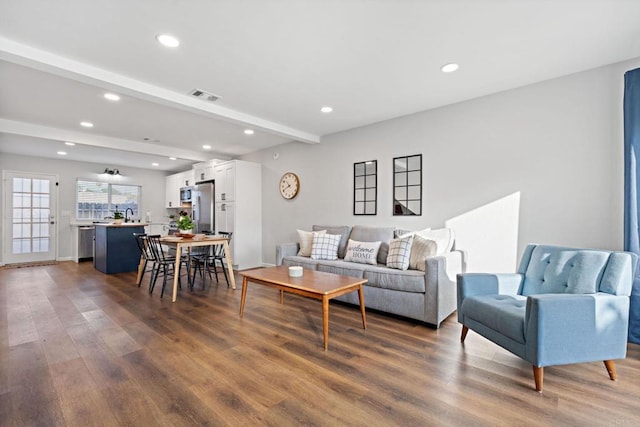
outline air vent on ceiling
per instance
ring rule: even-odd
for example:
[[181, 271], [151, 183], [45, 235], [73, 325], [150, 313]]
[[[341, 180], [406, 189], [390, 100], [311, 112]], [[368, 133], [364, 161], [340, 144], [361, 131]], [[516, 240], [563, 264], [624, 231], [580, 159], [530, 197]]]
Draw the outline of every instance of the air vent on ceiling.
[[203, 100], [205, 101], [214, 102], [221, 98], [220, 96], [210, 93], [199, 89], [195, 89], [190, 92], [190, 95]]

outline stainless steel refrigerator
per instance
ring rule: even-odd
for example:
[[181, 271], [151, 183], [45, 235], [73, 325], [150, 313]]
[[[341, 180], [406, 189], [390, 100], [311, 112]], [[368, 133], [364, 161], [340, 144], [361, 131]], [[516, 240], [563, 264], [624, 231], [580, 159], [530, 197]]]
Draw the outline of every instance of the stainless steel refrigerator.
[[202, 181], [204, 182], [199, 182], [193, 187], [192, 202], [192, 215], [195, 226], [195, 233], [215, 233], [215, 217], [214, 202], [215, 188], [214, 181]]

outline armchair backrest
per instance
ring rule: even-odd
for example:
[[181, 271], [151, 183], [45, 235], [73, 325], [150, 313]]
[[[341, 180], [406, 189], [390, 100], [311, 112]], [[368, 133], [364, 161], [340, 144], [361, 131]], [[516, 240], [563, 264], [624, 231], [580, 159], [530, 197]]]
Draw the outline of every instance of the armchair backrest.
[[584, 294], [600, 292], [605, 292], [616, 295], [630, 295], [633, 278], [637, 262], [637, 255], [626, 252], [615, 252], [603, 250], [582, 249], [545, 245], [529, 245], [525, 250], [517, 272], [524, 274], [524, 279], [519, 293], [524, 296], [547, 293], [567, 293]]

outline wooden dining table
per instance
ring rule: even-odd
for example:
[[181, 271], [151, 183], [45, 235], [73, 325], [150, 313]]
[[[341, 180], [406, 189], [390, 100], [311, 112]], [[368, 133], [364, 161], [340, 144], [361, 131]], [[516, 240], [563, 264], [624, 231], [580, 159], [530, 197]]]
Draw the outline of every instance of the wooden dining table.
[[[174, 236], [165, 236], [160, 239], [161, 243], [171, 246], [175, 246], [176, 250], [176, 255], [175, 272], [179, 272], [181, 260], [181, 256], [183, 248], [187, 248], [203, 246], [223, 245], [229, 276], [230, 284], [232, 289], [236, 289], [235, 279], [233, 272], [232, 261], [228, 241], [229, 243], [229, 237], [213, 235], [200, 238], [187, 238]], [[179, 274], [174, 274], [172, 302], [176, 302], [177, 296]]]

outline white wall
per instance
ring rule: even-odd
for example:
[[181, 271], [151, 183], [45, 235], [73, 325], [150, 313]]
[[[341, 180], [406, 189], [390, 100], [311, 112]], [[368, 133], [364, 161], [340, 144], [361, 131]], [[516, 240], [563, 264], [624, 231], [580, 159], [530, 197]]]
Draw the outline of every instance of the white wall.
[[[101, 180], [100, 174], [106, 166], [119, 169], [124, 176], [117, 182], [142, 186], [141, 213], [151, 212], [152, 220], [158, 220], [166, 216], [166, 211], [164, 207], [165, 189], [165, 172], [111, 165], [25, 156], [0, 153], [0, 170], [27, 172], [37, 172], [57, 175], [59, 180], [58, 211], [58, 235], [57, 260], [66, 260], [71, 259], [76, 243], [72, 238], [74, 234], [70, 222], [75, 221], [76, 183], [77, 178]], [[64, 211], [70, 212], [71, 216], [63, 216], [59, 214]], [[2, 217], [9, 214], [2, 207]], [[0, 252], [0, 265], [2, 262], [2, 256]], [[4, 194], [0, 199], [4, 201]], [[3, 185], [0, 191], [5, 190]]]
[[[513, 271], [525, 245], [530, 242], [614, 249], [622, 249], [623, 215], [623, 160], [622, 113], [623, 73], [640, 65], [640, 59], [612, 65], [477, 99], [328, 136], [318, 145], [291, 143], [247, 155], [244, 159], [263, 163], [263, 251], [265, 263], [274, 263], [276, 243], [296, 240], [295, 228], [310, 229], [312, 224], [374, 224], [413, 228], [453, 226], [457, 234], [457, 247], [469, 251], [469, 271]], [[392, 217], [392, 157], [422, 153], [423, 157], [423, 215], [416, 217]], [[378, 216], [353, 216], [353, 162], [378, 160]], [[279, 196], [277, 182], [285, 171], [293, 171], [301, 177], [301, 191], [296, 199], [287, 202]]]

